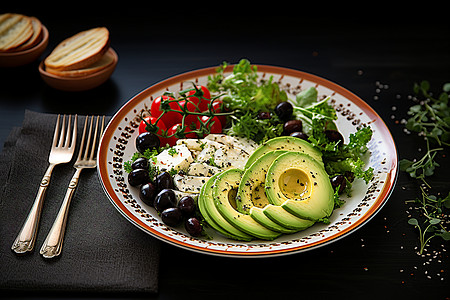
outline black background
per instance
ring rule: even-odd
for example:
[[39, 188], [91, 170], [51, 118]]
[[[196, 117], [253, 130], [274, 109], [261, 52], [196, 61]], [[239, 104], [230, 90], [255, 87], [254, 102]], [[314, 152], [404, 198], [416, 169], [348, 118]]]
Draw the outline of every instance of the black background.
[[[2, 8], [0, 12], [15, 12], [37, 16], [51, 32], [49, 45], [43, 57], [63, 39], [83, 30], [98, 26], [107, 26], [111, 34], [111, 45], [119, 55], [119, 63], [110, 80], [96, 89], [78, 93], [60, 92], [45, 85], [38, 75], [37, 63], [13, 69], [0, 69], [0, 141], [2, 145], [12, 126], [20, 126], [25, 109], [51, 113], [98, 113], [113, 115], [124, 103], [142, 90], [166, 78], [191, 70], [218, 65], [224, 61], [235, 63], [246, 57], [253, 63], [273, 65], [297, 69], [326, 78], [348, 89], [362, 98], [380, 114], [393, 134], [400, 158], [418, 158], [425, 146], [420, 138], [405, 134], [399, 121], [406, 116], [414, 83], [427, 79], [438, 94], [443, 84], [450, 81], [450, 27], [445, 17], [445, 8], [430, 2], [393, 9], [393, 3], [370, 3], [365, 6], [338, 4], [334, 7], [319, 3], [307, 5], [303, 3], [258, 3], [244, 8], [243, 3], [178, 3], [158, 4], [142, 2], [120, 1], [115, 9], [112, 4], [98, 6], [69, 2], [56, 7], [43, 3]], [[450, 298], [448, 243], [436, 238], [430, 244], [424, 258], [416, 253], [418, 242], [417, 231], [407, 223], [408, 216], [416, 211], [404, 202], [420, 194], [416, 182], [400, 171], [396, 187], [388, 202], [370, 222], [349, 236], [313, 251], [268, 259], [230, 259], [199, 254], [163, 244], [158, 299], [179, 299], [186, 296], [202, 299], [211, 298], [291, 298], [386, 299], [445, 299]], [[441, 165], [437, 174], [429, 180], [436, 192], [448, 193], [449, 163], [448, 156], [438, 158]], [[109, 297], [113, 295], [49, 293], [18, 293], [19, 298]], [[152, 298], [147, 295], [119, 295], [113, 297], [126, 298], [139, 297]]]

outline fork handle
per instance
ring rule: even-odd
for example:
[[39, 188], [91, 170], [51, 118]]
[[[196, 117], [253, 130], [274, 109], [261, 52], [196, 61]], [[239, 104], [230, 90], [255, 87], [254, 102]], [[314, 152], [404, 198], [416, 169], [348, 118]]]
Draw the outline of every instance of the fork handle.
[[76, 169], [76, 171], [72, 178], [70, 182], [60, 209], [54, 222], [40, 250], [40, 254], [47, 258], [51, 258], [57, 256], [61, 253], [62, 247], [68, 216], [69, 209], [71, 200], [75, 192], [76, 188], [78, 184], [79, 177], [82, 169]]
[[26, 219], [14, 242], [13, 243], [11, 249], [18, 254], [22, 254], [33, 250], [37, 234], [40, 217], [46, 192], [50, 182], [52, 172], [55, 164], [50, 164], [47, 169], [42, 179], [36, 196], [34, 202]]

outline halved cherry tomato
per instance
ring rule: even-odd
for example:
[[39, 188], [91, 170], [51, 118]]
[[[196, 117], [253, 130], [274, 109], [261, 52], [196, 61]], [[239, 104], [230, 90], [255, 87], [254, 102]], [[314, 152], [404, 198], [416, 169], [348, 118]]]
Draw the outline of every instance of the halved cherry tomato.
[[192, 89], [194, 90], [190, 91], [189, 91], [187, 95], [189, 100], [191, 101], [199, 107], [200, 111], [204, 111], [208, 109], [208, 105], [210, 102], [211, 96], [209, 90], [204, 86], [199, 85], [195, 87], [199, 90]]
[[[146, 129], [147, 125], [148, 124], [153, 124], [155, 125], [160, 129], [156, 132], [160, 135], [163, 135], [163, 131], [166, 131], [167, 129], [166, 125], [164, 123], [161, 119], [159, 119], [156, 125], [157, 118], [156, 118], [152, 116], [148, 116], [144, 118], [144, 119], [140, 124], [138, 130], [139, 134], [140, 134], [149, 130]], [[166, 138], [160, 137], [159, 136], [161, 146], [165, 146], [167, 142], [168, 142]]]
[[[206, 125], [206, 126], [209, 130], [209, 132], [215, 134], [222, 133], [222, 126], [220, 121], [218, 117], [214, 116], [212, 118], [208, 116], [201, 116], [200, 120], [201, 120], [202, 123]], [[198, 128], [200, 128], [200, 124], [198, 120], [197, 119]]]
[[[160, 108], [161, 102], [164, 100], [174, 100], [174, 98], [170, 96], [165, 95], [155, 98], [151, 104], [150, 113], [152, 117], [158, 118], [163, 112]], [[166, 111], [160, 120], [164, 121], [163, 122], [168, 128], [175, 124], [180, 123], [181, 119], [181, 114], [177, 112], [171, 111]], [[180, 108], [176, 102], [170, 102], [169, 107], [175, 110]]]

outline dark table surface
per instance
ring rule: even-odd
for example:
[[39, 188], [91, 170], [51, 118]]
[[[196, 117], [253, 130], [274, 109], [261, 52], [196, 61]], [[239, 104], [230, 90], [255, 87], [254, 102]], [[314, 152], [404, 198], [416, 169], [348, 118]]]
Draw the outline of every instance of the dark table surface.
[[[414, 9], [393, 12], [388, 5], [381, 7], [371, 4], [363, 11], [352, 11], [344, 7], [324, 11], [318, 7], [301, 7], [293, 12], [286, 3], [282, 9], [268, 6], [264, 12], [222, 6], [210, 11], [192, 3], [186, 6], [184, 14], [173, 14], [171, 6], [142, 8], [136, 3], [119, 10], [71, 9], [63, 13], [47, 13], [45, 4], [38, 7], [11, 7], [4, 10], [38, 16], [50, 31], [50, 42], [44, 56], [63, 39], [82, 30], [97, 26], [107, 26], [111, 34], [111, 45], [119, 54], [119, 62], [111, 79], [98, 88], [84, 92], [61, 92], [46, 86], [38, 75], [37, 63], [13, 69], [0, 69], [0, 149], [13, 126], [21, 126], [25, 109], [50, 113], [97, 113], [112, 115], [127, 101], [142, 90], [164, 79], [191, 70], [218, 65], [224, 61], [235, 63], [246, 57], [253, 63], [281, 66], [308, 72], [328, 79], [346, 88], [361, 97], [380, 114], [393, 134], [400, 158], [419, 157], [422, 139], [404, 133], [400, 120], [406, 116], [414, 83], [427, 79], [438, 93], [444, 83], [450, 81], [450, 25], [443, 20], [442, 8], [434, 7], [429, 11]], [[449, 243], [437, 238], [432, 240], [423, 256], [417, 254], [418, 236], [414, 227], [406, 223], [413, 209], [406, 201], [419, 196], [417, 185], [401, 171], [395, 189], [386, 205], [370, 222], [349, 236], [315, 250], [287, 256], [259, 259], [231, 259], [198, 254], [166, 244], [162, 245], [159, 294], [155, 296], [138, 295], [145, 298], [178, 299], [187, 295], [198, 299], [215, 298], [297, 298], [305, 297], [346, 299], [350, 298], [425, 299], [446, 299], [450, 297]], [[439, 157], [441, 167], [429, 181], [436, 190], [448, 193], [449, 157]], [[18, 298], [54, 298], [75, 297], [67, 294], [45, 293], [19, 293]], [[81, 295], [76, 297], [106, 298], [105, 295]], [[132, 298], [127, 294], [116, 297]]]

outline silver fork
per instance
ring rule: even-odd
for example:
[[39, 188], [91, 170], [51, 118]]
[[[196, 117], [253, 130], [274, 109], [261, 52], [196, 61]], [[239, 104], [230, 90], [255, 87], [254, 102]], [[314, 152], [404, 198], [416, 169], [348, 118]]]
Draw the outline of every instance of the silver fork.
[[73, 156], [76, 142], [77, 130], [77, 115], [75, 115], [73, 130], [70, 132], [71, 118], [69, 114], [66, 130], [66, 115], [63, 116], [62, 125], [60, 125], [61, 116], [58, 114], [51, 149], [49, 156], [49, 165], [42, 179], [32, 207], [26, 219], [11, 248], [15, 252], [20, 254], [28, 252], [33, 250], [36, 238], [41, 213], [46, 192], [50, 182], [52, 171], [56, 165], [70, 162]]
[[97, 164], [96, 159], [97, 141], [103, 134], [105, 116], [102, 119], [100, 129], [100, 134], [98, 135], [100, 116], [97, 116], [94, 129], [94, 116], [91, 117], [89, 128], [88, 137], [86, 138], [89, 117], [87, 115], [85, 122], [78, 157], [74, 164], [75, 172], [70, 182], [64, 199], [57, 216], [39, 252], [46, 258], [51, 258], [59, 255], [61, 251], [67, 222], [70, 203], [76, 189], [81, 171], [86, 168], [95, 168]]

